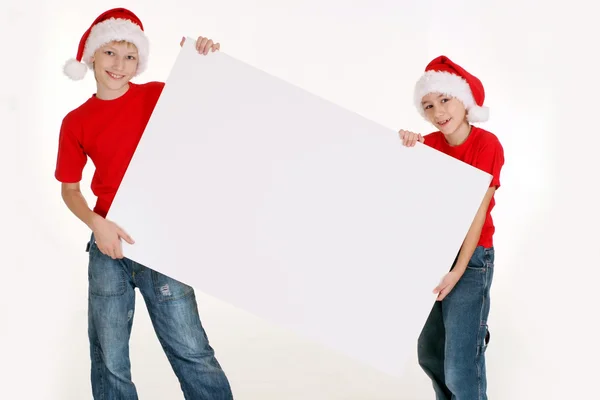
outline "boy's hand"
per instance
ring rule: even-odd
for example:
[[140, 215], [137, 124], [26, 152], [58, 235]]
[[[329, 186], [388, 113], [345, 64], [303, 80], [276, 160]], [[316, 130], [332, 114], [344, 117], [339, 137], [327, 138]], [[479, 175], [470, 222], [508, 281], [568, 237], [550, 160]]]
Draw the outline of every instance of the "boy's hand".
[[433, 294], [438, 294], [437, 301], [441, 301], [448, 295], [458, 282], [461, 278], [461, 274], [454, 270], [446, 274], [439, 285], [433, 290]]
[[419, 142], [424, 143], [424, 137], [420, 134], [419, 134], [404, 130], [400, 130], [399, 133], [400, 138], [403, 142], [404, 146], [409, 147], [411, 147], [415, 146], [416, 142], [419, 141]]
[[134, 244], [134, 240], [121, 228], [113, 222], [103, 218], [98, 218], [93, 227], [93, 232], [98, 249], [104, 254], [114, 259], [122, 259], [123, 257], [121, 239], [123, 239], [130, 244]]
[[[196, 50], [201, 54], [206, 55], [210, 52], [214, 52], [220, 50], [220, 43], [214, 43], [213, 40], [200, 36], [196, 41]], [[182, 47], [185, 42], [186, 38], [182, 37], [180, 44]]]

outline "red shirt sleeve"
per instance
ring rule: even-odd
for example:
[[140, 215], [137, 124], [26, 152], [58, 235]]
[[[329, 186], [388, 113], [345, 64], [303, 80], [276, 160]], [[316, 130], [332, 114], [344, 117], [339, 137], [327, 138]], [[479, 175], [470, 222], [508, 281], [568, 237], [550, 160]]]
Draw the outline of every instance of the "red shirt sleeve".
[[476, 163], [474, 166], [492, 175], [492, 180], [490, 184], [490, 188], [495, 186], [497, 190], [501, 186], [500, 179], [501, 170], [504, 164], [504, 151], [500, 142], [495, 137], [494, 140], [490, 140], [486, 143], [484, 145], [479, 152]]
[[66, 118], [62, 124], [59, 139], [57, 160], [55, 174], [57, 180], [64, 183], [78, 183], [82, 178], [82, 173], [87, 161], [87, 155], [84, 151], [80, 142], [73, 132], [71, 125]]

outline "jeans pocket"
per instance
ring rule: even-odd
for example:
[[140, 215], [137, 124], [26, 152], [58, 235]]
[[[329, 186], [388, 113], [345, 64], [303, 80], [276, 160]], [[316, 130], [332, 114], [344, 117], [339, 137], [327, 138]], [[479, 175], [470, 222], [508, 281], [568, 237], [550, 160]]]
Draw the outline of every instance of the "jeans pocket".
[[127, 277], [120, 260], [114, 260], [100, 251], [95, 244], [90, 247], [88, 274], [88, 281], [90, 293], [97, 296], [119, 296], [124, 294], [127, 289]]
[[487, 251], [484, 247], [480, 246], [475, 249], [468, 263], [467, 268], [473, 270], [484, 271], [488, 268], [489, 264], [489, 256]]

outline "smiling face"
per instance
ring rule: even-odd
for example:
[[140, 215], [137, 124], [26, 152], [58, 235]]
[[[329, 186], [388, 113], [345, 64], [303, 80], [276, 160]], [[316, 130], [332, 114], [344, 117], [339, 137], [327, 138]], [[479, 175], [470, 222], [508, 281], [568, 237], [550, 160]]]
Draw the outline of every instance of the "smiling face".
[[121, 41], [109, 43], [103, 46], [96, 51], [92, 59], [94, 66], [94, 71], [97, 83], [97, 97], [104, 99], [113, 99], [118, 97], [125, 93], [128, 89], [128, 83], [134, 76], [137, 70], [138, 62], [138, 52], [136, 46], [128, 42]]
[[449, 136], [458, 131], [463, 131], [465, 127], [469, 127], [466, 117], [466, 109], [461, 101], [452, 97], [437, 93], [431, 93], [424, 96], [422, 100], [422, 105], [425, 112], [425, 115], [430, 122], [446, 136]]

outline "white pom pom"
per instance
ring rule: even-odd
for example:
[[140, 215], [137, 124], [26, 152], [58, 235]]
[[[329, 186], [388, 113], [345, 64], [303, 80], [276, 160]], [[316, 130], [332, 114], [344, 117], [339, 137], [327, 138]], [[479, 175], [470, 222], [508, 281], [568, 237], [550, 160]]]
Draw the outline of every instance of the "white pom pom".
[[467, 118], [469, 122], [484, 122], [488, 120], [489, 118], [489, 108], [484, 106], [480, 107], [475, 105], [469, 109], [467, 116]]
[[80, 62], [75, 59], [68, 60], [63, 69], [64, 74], [73, 80], [80, 80], [84, 78], [87, 72], [88, 67], [84, 64]]

